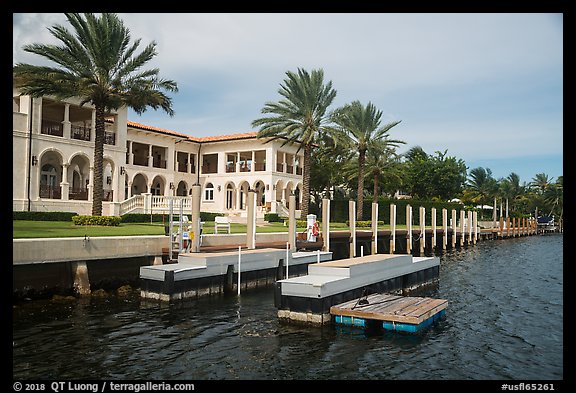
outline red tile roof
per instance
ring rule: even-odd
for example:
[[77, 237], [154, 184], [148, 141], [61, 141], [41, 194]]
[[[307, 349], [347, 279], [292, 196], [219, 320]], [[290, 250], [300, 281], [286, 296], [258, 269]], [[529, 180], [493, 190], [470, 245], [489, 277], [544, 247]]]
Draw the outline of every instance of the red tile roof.
[[228, 141], [231, 140], [246, 139], [257, 138], [257, 132], [253, 132], [232, 134], [216, 136], [200, 137], [200, 138], [177, 132], [170, 130], [160, 128], [146, 125], [128, 120], [127, 124], [129, 127], [155, 132], [171, 135], [184, 138], [193, 142], [201, 143], [210, 142]]

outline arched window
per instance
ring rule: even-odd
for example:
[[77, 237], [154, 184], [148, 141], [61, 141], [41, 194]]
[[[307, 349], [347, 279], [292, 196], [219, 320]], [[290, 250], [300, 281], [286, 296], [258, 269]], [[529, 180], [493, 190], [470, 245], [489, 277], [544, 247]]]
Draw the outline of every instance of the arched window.
[[205, 187], [204, 200], [207, 201], [213, 201], [214, 199], [214, 188], [212, 183], [207, 183]]

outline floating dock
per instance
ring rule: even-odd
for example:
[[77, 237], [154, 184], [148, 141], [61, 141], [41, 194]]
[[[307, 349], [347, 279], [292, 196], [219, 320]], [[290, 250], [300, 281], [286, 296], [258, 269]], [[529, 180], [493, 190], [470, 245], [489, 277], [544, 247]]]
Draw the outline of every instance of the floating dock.
[[330, 312], [334, 317], [334, 323], [365, 328], [371, 325], [380, 325], [383, 329], [388, 330], [415, 333], [428, 326], [445, 315], [445, 310], [448, 305], [448, 300], [423, 297], [411, 297], [386, 294], [373, 294], [345, 302], [331, 307]]
[[415, 257], [408, 255], [375, 254], [366, 256], [312, 264], [308, 264], [308, 275], [281, 280], [276, 282], [275, 305], [278, 310], [278, 317], [283, 320], [313, 324], [327, 324], [332, 322], [331, 307], [344, 302], [361, 297], [365, 291], [373, 293], [386, 293], [395, 292], [404, 294], [422, 287], [437, 283], [439, 276], [439, 269], [440, 261], [438, 257]]
[[240, 284], [240, 290], [245, 290], [272, 284], [279, 279], [287, 278], [286, 259], [288, 259], [288, 271], [291, 276], [305, 274], [307, 264], [331, 260], [332, 252], [291, 252], [287, 254], [286, 250], [270, 248], [247, 249], [232, 251], [188, 253], [178, 254], [178, 263], [173, 264], [146, 266], [140, 267], [141, 290], [141, 297], [166, 301], [177, 300], [187, 298], [195, 298], [206, 295], [237, 291]]

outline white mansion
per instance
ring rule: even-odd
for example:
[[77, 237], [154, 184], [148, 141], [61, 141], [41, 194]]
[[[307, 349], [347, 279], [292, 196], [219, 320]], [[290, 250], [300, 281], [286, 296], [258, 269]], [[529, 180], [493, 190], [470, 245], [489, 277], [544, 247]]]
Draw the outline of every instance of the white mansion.
[[[202, 187], [201, 211], [226, 213], [231, 216], [245, 216], [248, 189], [257, 191], [258, 214], [261, 218], [264, 212], [277, 212], [281, 215], [287, 215], [287, 202], [292, 191], [296, 196], [297, 208], [301, 199], [303, 157], [295, 145], [274, 141], [268, 143], [258, 138], [256, 132], [198, 138], [181, 133], [132, 122], [127, 119], [127, 109], [123, 108], [107, 117], [103, 167], [104, 189], [103, 215], [121, 215], [127, 213], [167, 213], [169, 199], [181, 199], [187, 205], [192, 184], [199, 183]], [[79, 106], [79, 101], [73, 100], [59, 101], [48, 97], [36, 98], [21, 95], [14, 89], [13, 94], [13, 211], [64, 211], [87, 215], [91, 214], [92, 198], [95, 110], [89, 106]]]

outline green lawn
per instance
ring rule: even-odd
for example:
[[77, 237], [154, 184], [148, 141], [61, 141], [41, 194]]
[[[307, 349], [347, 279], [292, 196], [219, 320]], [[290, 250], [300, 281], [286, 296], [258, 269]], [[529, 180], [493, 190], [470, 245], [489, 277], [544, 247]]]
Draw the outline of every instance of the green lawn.
[[[72, 222], [52, 221], [41, 221], [13, 220], [13, 238], [46, 238], [75, 237], [124, 236], [164, 235], [164, 225], [161, 223], [123, 223], [116, 227], [109, 226], [76, 226]], [[258, 225], [256, 231], [259, 233], [282, 232], [287, 232], [289, 228], [281, 223], [267, 223], [263, 225]], [[231, 223], [231, 233], [246, 233], [246, 225]], [[208, 221], [203, 224], [203, 234], [214, 234], [214, 222]], [[349, 230], [348, 225], [341, 223], [330, 223], [330, 230]], [[379, 229], [389, 229], [389, 225], [385, 225]], [[303, 232], [305, 228], [297, 228], [297, 232]], [[368, 230], [368, 228], [357, 228], [360, 230]], [[397, 226], [399, 228], [406, 226]]]

